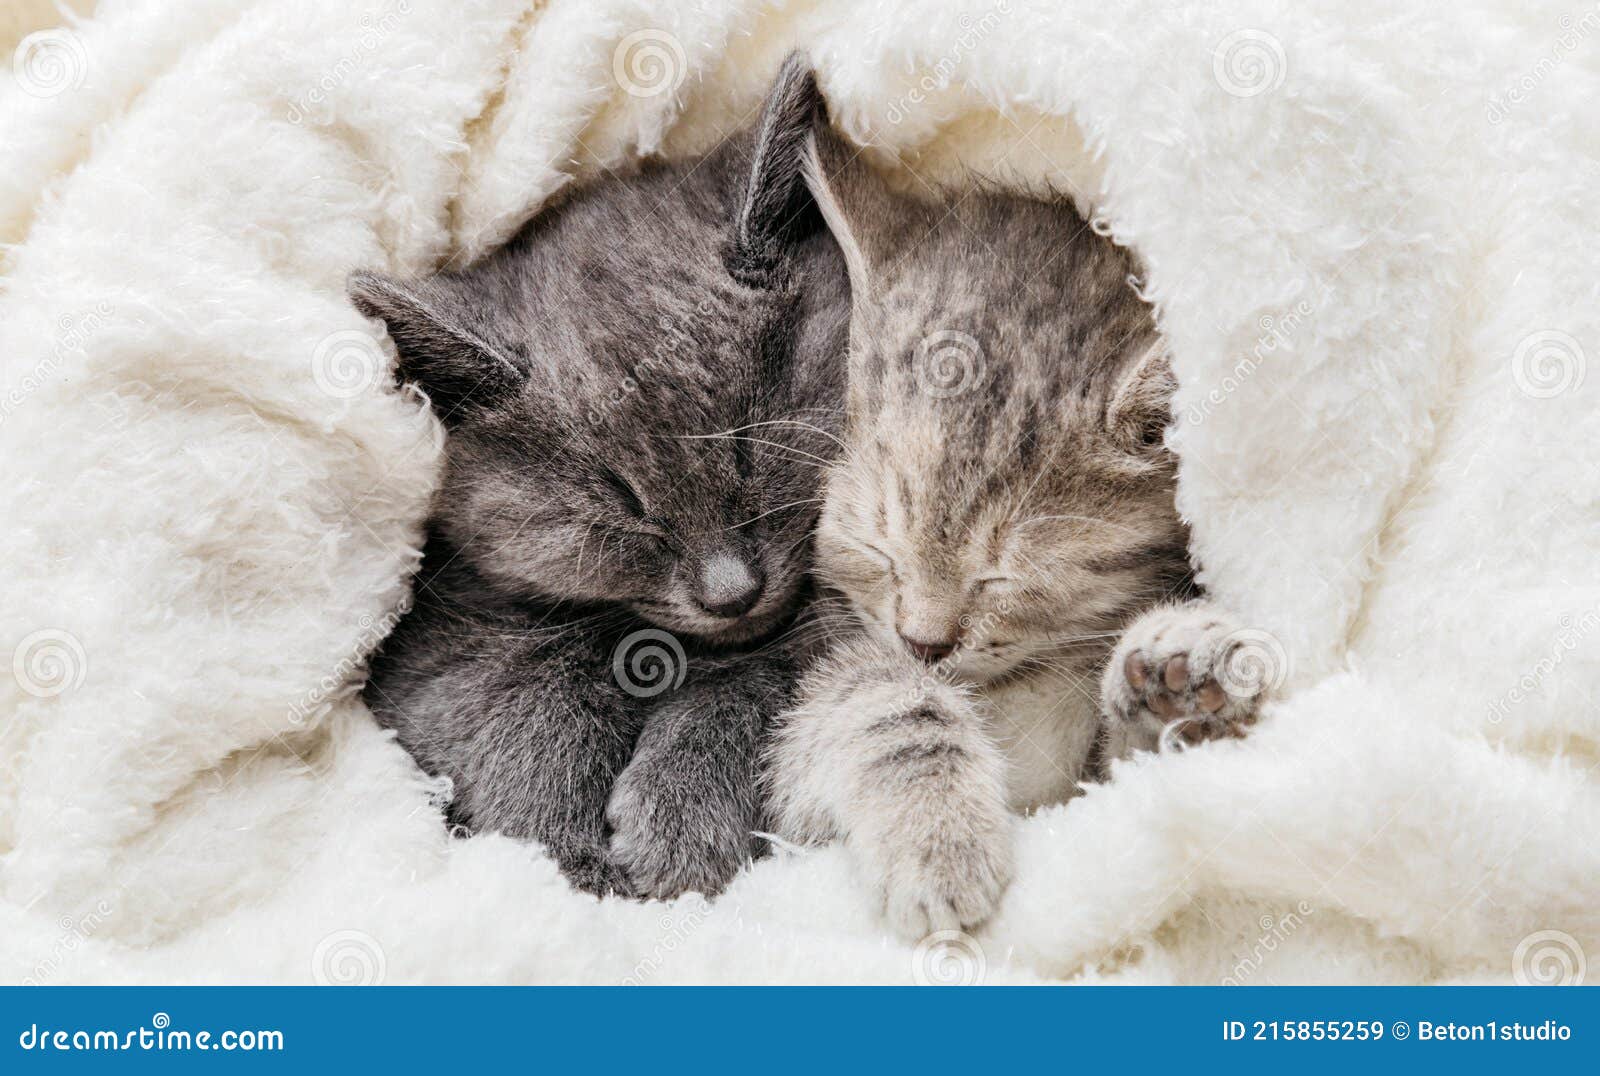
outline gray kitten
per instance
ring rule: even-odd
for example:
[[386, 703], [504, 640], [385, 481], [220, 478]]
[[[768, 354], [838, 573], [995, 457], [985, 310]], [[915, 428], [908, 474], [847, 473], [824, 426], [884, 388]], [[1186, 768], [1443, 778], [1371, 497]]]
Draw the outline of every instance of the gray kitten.
[[540, 840], [580, 888], [658, 896], [719, 889], [756, 850], [752, 832], [763, 827], [755, 774], [765, 721], [788, 702], [805, 633], [785, 633], [805, 600], [820, 464], [832, 455], [842, 402], [847, 289], [844, 269], [799, 175], [805, 140], [821, 104], [809, 67], [798, 55], [786, 61], [756, 127], [691, 164], [648, 164], [635, 176], [598, 183], [536, 218], [506, 247], [473, 269], [405, 283], [362, 272], [349, 285], [358, 308], [385, 321], [400, 353], [399, 378], [422, 386], [448, 431], [445, 466], [412, 608], [373, 662], [365, 700], [426, 771], [453, 779], [452, 819], [464, 826]]
[[1260, 689], [1223, 690], [1233, 624], [1195, 596], [1185, 529], [1174, 506], [1175, 460], [1163, 444], [1174, 382], [1150, 311], [1125, 282], [1135, 266], [1068, 206], [970, 190], [940, 206], [900, 199], [821, 129], [808, 159], [808, 182], [845, 255], [853, 289], [845, 452], [829, 469], [817, 541], [818, 576], [843, 596], [856, 622], [803, 680], [800, 703], [779, 725], [770, 773], [780, 833], [801, 842], [843, 838], [881, 898], [892, 925], [907, 938], [973, 926], [989, 916], [1012, 870], [1010, 813], [1064, 800], [1100, 771], [1099, 756], [1151, 745], [1168, 721], [1179, 721], [1193, 740], [1234, 733], [1254, 719]]

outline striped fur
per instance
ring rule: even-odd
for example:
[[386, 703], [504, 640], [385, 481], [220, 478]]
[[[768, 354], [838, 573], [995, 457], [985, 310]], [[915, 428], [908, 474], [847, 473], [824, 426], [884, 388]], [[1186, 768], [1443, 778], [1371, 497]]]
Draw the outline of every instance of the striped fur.
[[814, 140], [807, 180], [845, 255], [853, 292], [845, 452], [829, 469], [817, 540], [818, 571], [842, 613], [833, 655], [804, 678], [801, 703], [781, 721], [771, 766], [774, 801], [784, 835], [796, 840], [844, 839], [879, 890], [892, 926], [910, 938], [982, 922], [1005, 888], [1011, 867], [1010, 812], [1062, 801], [1095, 771], [1103, 724], [1098, 684], [1117, 636], [1147, 609], [1193, 596], [1186, 529], [1174, 507], [1175, 461], [1163, 445], [1173, 382], [1150, 310], [1127, 283], [1136, 268], [1127, 254], [1089, 228], [1070, 206], [967, 190], [936, 206], [898, 198], [824, 131]]

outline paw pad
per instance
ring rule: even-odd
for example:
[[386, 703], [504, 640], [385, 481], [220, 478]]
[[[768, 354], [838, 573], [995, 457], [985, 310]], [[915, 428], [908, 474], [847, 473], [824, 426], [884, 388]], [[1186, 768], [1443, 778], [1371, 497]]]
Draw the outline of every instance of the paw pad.
[[1217, 680], [1207, 676], [1196, 682], [1191, 673], [1189, 654], [1181, 653], [1162, 660], [1154, 660], [1144, 651], [1134, 651], [1128, 654], [1123, 664], [1125, 678], [1131, 691], [1142, 698], [1144, 708], [1163, 722], [1182, 721], [1182, 727], [1176, 731], [1181, 738], [1190, 743], [1220, 736], [1239, 736], [1243, 730], [1236, 726], [1252, 724], [1255, 719], [1253, 710], [1219, 722], [1216, 717], [1229, 703], [1229, 695]]
[[1161, 741], [1195, 743], [1212, 739], [1240, 737], [1255, 722], [1267, 683], [1262, 679], [1246, 684], [1235, 674], [1239, 648], [1234, 642], [1248, 635], [1209, 611], [1191, 606], [1151, 611], [1133, 624], [1119, 642], [1102, 685], [1102, 700], [1108, 717], [1153, 738], [1159, 732]]

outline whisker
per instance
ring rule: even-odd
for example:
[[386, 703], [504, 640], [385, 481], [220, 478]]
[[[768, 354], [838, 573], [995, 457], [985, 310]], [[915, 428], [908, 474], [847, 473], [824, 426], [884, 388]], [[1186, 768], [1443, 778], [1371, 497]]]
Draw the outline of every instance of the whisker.
[[721, 439], [732, 440], [741, 440], [764, 445], [780, 450], [791, 452], [815, 461], [819, 466], [829, 466], [834, 462], [827, 458], [788, 445], [759, 438], [735, 436], [733, 432], [729, 432], [697, 435], [677, 435], [674, 439], [703, 440]]
[[577, 574], [580, 578], [583, 573], [583, 557], [588, 538], [599, 521], [598, 519], [593, 519], [586, 529], [581, 540], [577, 556]]
[[831, 440], [842, 449], [849, 448], [840, 438], [830, 432], [812, 424], [795, 419], [773, 419], [750, 423], [744, 426], [731, 429], [724, 432], [730, 434], [765, 426], [782, 425], [798, 427], [821, 435]]
[[815, 497], [796, 501], [775, 507], [741, 523], [729, 526], [726, 530], [736, 530], [755, 522], [777, 512], [800, 505], [822, 503], [823, 497]]

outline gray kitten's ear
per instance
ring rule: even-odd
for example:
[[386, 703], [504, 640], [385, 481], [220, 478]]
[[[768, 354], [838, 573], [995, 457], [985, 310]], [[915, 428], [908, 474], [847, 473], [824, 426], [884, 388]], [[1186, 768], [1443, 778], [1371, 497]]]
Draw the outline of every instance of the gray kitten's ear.
[[437, 281], [400, 281], [364, 270], [350, 275], [346, 289], [355, 306], [365, 315], [383, 320], [398, 352], [397, 381], [417, 383], [428, 395], [442, 422], [458, 416], [464, 404], [487, 404], [525, 380], [525, 374], [512, 360], [470, 328], [470, 317], [453, 292]]
[[1120, 446], [1130, 452], [1148, 452], [1161, 449], [1165, 431], [1171, 423], [1171, 403], [1178, 384], [1171, 368], [1170, 357], [1163, 340], [1157, 337], [1144, 349], [1121, 374], [1107, 407], [1107, 427]]
[[809, 59], [799, 51], [788, 54], [768, 94], [756, 131], [753, 154], [734, 229], [734, 240], [725, 260], [731, 276], [756, 288], [771, 285], [794, 244], [819, 228], [814, 206], [801, 176], [807, 137], [825, 109]]
[[870, 299], [875, 292], [875, 269], [888, 258], [896, 227], [917, 212], [903, 199], [895, 198], [882, 180], [859, 157], [860, 151], [846, 144], [825, 124], [818, 124], [808, 143], [803, 172], [804, 180], [828, 228], [843, 253], [851, 285], [853, 302], [858, 304]]

